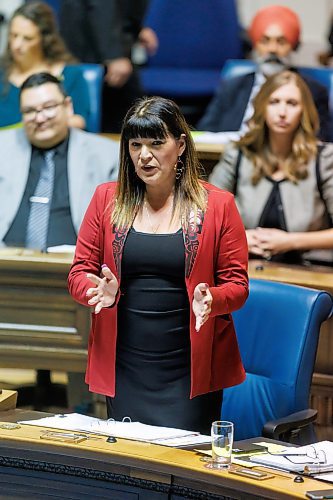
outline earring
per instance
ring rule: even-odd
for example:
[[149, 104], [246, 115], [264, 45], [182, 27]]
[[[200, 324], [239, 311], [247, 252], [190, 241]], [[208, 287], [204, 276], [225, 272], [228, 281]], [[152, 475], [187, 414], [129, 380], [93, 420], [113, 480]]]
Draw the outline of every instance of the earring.
[[179, 180], [181, 177], [184, 171], [184, 164], [180, 157], [179, 156], [176, 165], [175, 163], [174, 169], [176, 173], [176, 177], [175, 175], [176, 180]]

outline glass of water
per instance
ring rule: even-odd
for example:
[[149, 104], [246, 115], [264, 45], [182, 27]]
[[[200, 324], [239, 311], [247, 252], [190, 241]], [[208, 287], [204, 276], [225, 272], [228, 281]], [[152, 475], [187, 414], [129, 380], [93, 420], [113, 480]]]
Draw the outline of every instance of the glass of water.
[[212, 459], [206, 465], [207, 468], [218, 469], [229, 469], [231, 462], [231, 458], [233, 443], [234, 430], [234, 426], [232, 422], [226, 421], [214, 421], [211, 427], [212, 449]]

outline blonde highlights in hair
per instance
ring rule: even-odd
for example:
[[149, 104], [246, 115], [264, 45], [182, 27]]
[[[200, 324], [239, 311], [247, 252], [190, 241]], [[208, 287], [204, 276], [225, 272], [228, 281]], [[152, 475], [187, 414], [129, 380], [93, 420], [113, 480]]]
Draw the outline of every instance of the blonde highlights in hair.
[[116, 227], [126, 227], [131, 225], [137, 213], [144, 201], [146, 187], [143, 181], [137, 176], [129, 151], [129, 140], [135, 138], [144, 138], [165, 139], [169, 134], [178, 140], [183, 134], [186, 147], [180, 158], [184, 167], [182, 175], [175, 182], [173, 214], [176, 212], [181, 214], [185, 227], [191, 211], [206, 210], [206, 192], [200, 182], [200, 167], [189, 128], [184, 117], [176, 104], [171, 100], [158, 97], [147, 97], [138, 100], [128, 112], [125, 118], [121, 134], [120, 153], [120, 163], [116, 198], [113, 202], [111, 221]]

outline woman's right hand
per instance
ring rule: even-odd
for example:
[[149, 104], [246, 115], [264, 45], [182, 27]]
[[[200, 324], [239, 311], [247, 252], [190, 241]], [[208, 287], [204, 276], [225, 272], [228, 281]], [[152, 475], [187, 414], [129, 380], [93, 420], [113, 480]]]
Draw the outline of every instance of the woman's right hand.
[[106, 265], [103, 265], [101, 270], [102, 278], [88, 272], [87, 277], [90, 281], [96, 285], [94, 288], [89, 288], [86, 293], [87, 297], [91, 297], [88, 302], [89, 306], [94, 306], [94, 310], [95, 314], [98, 314], [102, 308], [109, 307], [113, 305], [119, 288], [118, 282], [116, 277]]

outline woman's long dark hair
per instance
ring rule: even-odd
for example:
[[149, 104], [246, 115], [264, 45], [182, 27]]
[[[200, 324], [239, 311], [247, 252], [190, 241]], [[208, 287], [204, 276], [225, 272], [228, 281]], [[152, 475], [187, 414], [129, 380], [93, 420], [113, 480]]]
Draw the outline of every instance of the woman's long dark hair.
[[175, 183], [174, 207], [183, 217], [183, 221], [185, 225], [191, 211], [206, 210], [206, 192], [200, 182], [200, 167], [189, 127], [177, 104], [171, 100], [160, 97], [146, 97], [138, 100], [128, 112], [125, 118], [121, 134], [120, 155], [120, 163], [117, 192], [112, 215], [112, 222], [119, 227], [125, 227], [132, 223], [137, 212], [142, 205], [145, 193], [145, 183], [137, 176], [129, 151], [129, 140], [135, 138], [146, 138], [165, 139], [168, 134], [179, 140], [183, 133], [186, 146], [181, 158], [184, 168], [182, 175]]

